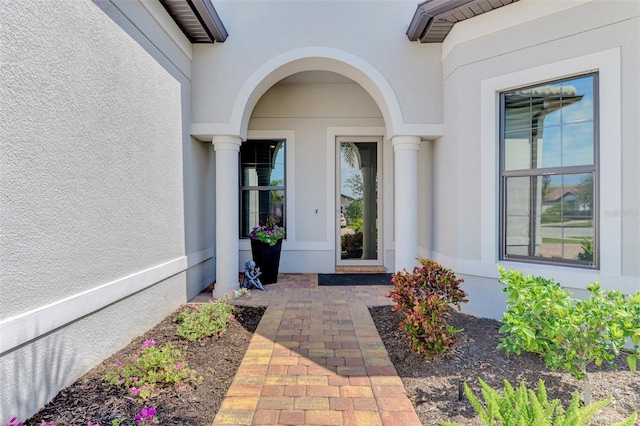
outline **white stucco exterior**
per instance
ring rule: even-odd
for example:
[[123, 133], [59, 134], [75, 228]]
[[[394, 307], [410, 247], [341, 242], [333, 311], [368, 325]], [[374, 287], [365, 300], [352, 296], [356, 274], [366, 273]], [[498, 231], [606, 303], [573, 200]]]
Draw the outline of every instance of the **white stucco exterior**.
[[[426, 246], [423, 253], [448, 265], [462, 275], [471, 301], [464, 309], [480, 316], [500, 317], [503, 297], [495, 280], [497, 276], [499, 210], [498, 179], [498, 95], [501, 91], [597, 70], [600, 80], [600, 230], [601, 264], [598, 270], [590, 270], [502, 261], [503, 266], [555, 279], [579, 294], [592, 282], [599, 281], [605, 288], [620, 289], [630, 293], [640, 289], [638, 267], [640, 234], [638, 209], [640, 176], [635, 165], [640, 157], [637, 143], [638, 121], [629, 117], [638, 113], [640, 90], [637, 79], [640, 59], [640, 25], [638, 19], [639, 3], [631, 1], [598, 1], [576, 2], [569, 8], [565, 2], [521, 1], [510, 6], [456, 25], [443, 46], [443, 59], [445, 135], [433, 144], [435, 161], [433, 169], [435, 183], [453, 179], [452, 186], [434, 185], [434, 222], [437, 226], [430, 252]], [[545, 28], [541, 35], [538, 28]]]
[[634, 0], [521, 1], [456, 24], [442, 44], [411, 43], [404, 34], [416, 8], [416, 1], [268, 1], [214, 0], [214, 5], [230, 35], [224, 43], [191, 44], [159, 2], [155, 0], [0, 1], [0, 378], [0, 419], [27, 418], [65, 386], [215, 281], [215, 297], [237, 288], [238, 273], [251, 254], [248, 240], [239, 238], [238, 161], [241, 144], [248, 139], [286, 139], [286, 190], [287, 234], [280, 263], [280, 272], [334, 272], [337, 266], [340, 196], [337, 183], [337, 142], [342, 138], [378, 142], [379, 258], [369, 263], [391, 272], [414, 265], [416, 255], [433, 258], [463, 277], [470, 302], [462, 308], [473, 315], [500, 318], [505, 299], [497, 282], [499, 211], [498, 95], [503, 91], [592, 71], [599, 72], [600, 200], [600, 266], [596, 270], [501, 261], [505, 266], [555, 279], [580, 294], [592, 281], [631, 293], [640, 288], [640, 123], [640, 3]]
[[42, 1], [0, 3], [0, 93], [1, 121], [0, 189], [0, 377], [0, 418], [6, 421], [16, 414], [20, 420], [29, 416], [76, 378], [161, 319], [214, 280], [213, 243], [213, 148], [190, 138], [191, 46], [169, 18], [171, 34], [155, 20], [168, 16], [159, 3], [78, 1], [57, 3]]

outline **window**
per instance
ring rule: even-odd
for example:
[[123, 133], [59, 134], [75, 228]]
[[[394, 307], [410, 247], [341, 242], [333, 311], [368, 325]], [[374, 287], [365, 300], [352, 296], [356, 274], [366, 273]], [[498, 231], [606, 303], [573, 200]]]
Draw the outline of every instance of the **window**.
[[598, 194], [598, 149], [597, 136], [598, 74], [591, 74], [501, 93], [500, 145], [501, 237], [500, 259], [506, 259], [596, 268], [598, 256], [597, 222]]
[[240, 224], [240, 236], [247, 239], [253, 227], [266, 223], [267, 218], [271, 216], [279, 218], [278, 225], [285, 227], [285, 140], [248, 140], [241, 145], [240, 154], [241, 167], [240, 174], [240, 213], [241, 217]]

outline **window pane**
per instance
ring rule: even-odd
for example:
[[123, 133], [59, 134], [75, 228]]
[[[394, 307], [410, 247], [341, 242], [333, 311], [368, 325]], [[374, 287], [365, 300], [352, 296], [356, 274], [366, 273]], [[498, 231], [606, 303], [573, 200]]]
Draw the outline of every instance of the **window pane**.
[[[285, 214], [284, 208], [285, 204], [285, 141], [271, 140], [254, 140], [244, 142], [240, 148], [241, 168], [240, 175], [241, 193], [240, 200], [241, 206], [240, 235], [247, 238], [254, 227], [265, 223], [270, 216], [280, 217], [279, 225], [285, 226], [284, 220]], [[272, 186], [273, 190], [265, 189]]]
[[284, 141], [246, 141], [241, 147], [242, 168], [241, 179], [241, 185], [245, 187], [256, 186], [275, 186], [284, 187], [285, 173], [285, 158]]
[[504, 147], [505, 145], [504, 166], [505, 170], [512, 170], [527, 169], [531, 167], [531, 134], [529, 129], [521, 131], [505, 133]]
[[531, 128], [531, 90], [527, 89], [506, 93], [504, 98], [505, 112], [505, 131], [508, 132]]
[[595, 233], [593, 218], [593, 197], [594, 193], [592, 173], [552, 176], [550, 183], [543, 192], [544, 199], [541, 220], [542, 246], [539, 254], [543, 257], [582, 261], [589, 265], [593, 260], [593, 244]]
[[241, 232], [241, 237], [248, 237], [251, 231], [254, 227], [265, 223], [267, 219], [272, 216], [282, 218], [279, 222], [280, 226], [284, 226], [284, 213], [285, 195], [284, 190], [244, 190], [241, 197], [242, 209]]
[[529, 227], [530, 221], [529, 217], [520, 217], [508, 216], [506, 224], [507, 237], [506, 240], [506, 254], [511, 255], [528, 256], [530, 243]]
[[273, 186], [284, 187], [284, 165], [278, 165], [277, 169], [272, 169], [270, 165], [256, 164], [258, 165], [244, 165], [242, 172], [242, 180], [241, 185], [244, 187], [269, 186]]
[[537, 182], [530, 177], [513, 177], [506, 180], [506, 237], [506, 254], [513, 255], [528, 256], [533, 249], [531, 243], [532, 233], [530, 232], [532, 224], [531, 218], [537, 209], [531, 203], [537, 199], [531, 194], [539, 191], [536, 186]]
[[589, 165], [594, 164], [594, 76], [586, 76], [556, 83], [542, 85], [524, 90], [517, 90], [505, 93], [503, 97], [504, 117], [504, 170], [517, 170]]
[[537, 141], [539, 153], [539, 162], [535, 168], [544, 168], [557, 167], [561, 166], [562, 152], [562, 134], [560, 126], [546, 126], [543, 128], [538, 129], [539, 132]]
[[594, 164], [594, 147], [593, 122], [571, 124], [563, 126], [562, 145], [562, 166], [589, 165]]
[[587, 77], [577, 78], [563, 82], [562, 87], [563, 92], [562, 101], [562, 124], [588, 121], [592, 122], [594, 119], [594, 76], [585, 76]]
[[[593, 244], [595, 233], [593, 218], [593, 197], [594, 193], [592, 173], [512, 178], [507, 179], [506, 220], [506, 246], [505, 251], [507, 255], [529, 256], [533, 257], [579, 261], [589, 264], [593, 262]], [[525, 199], [530, 197], [533, 203]]]

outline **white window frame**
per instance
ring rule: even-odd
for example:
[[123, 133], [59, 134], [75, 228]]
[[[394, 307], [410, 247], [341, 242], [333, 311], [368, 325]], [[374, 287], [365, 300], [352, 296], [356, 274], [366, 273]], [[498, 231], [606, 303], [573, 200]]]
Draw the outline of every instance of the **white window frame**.
[[501, 92], [548, 81], [561, 79], [592, 72], [599, 72], [599, 91], [600, 97], [599, 114], [600, 122], [598, 139], [601, 143], [598, 187], [608, 189], [600, 193], [600, 225], [598, 237], [600, 241], [600, 270], [584, 270], [556, 265], [541, 265], [505, 260], [501, 261], [506, 267], [522, 270], [535, 275], [548, 275], [551, 271], [556, 279], [566, 285], [582, 288], [589, 282], [602, 280], [602, 276], [621, 277], [621, 257], [622, 253], [621, 216], [605, 215], [605, 211], [622, 210], [621, 175], [621, 56], [619, 47], [543, 65], [487, 79], [481, 81], [481, 194], [481, 263], [494, 264], [499, 260], [499, 225], [500, 221], [499, 184], [500, 175], [499, 162], [499, 96]]

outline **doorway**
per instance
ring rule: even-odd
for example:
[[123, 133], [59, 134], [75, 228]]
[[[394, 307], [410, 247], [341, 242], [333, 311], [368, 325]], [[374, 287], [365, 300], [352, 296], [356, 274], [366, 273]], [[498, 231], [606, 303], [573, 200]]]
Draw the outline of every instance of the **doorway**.
[[380, 150], [381, 138], [369, 137], [338, 137], [336, 141], [337, 152], [336, 177], [337, 212], [336, 223], [336, 265], [382, 265], [381, 248], [381, 204], [379, 198], [381, 159]]

